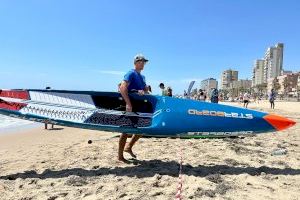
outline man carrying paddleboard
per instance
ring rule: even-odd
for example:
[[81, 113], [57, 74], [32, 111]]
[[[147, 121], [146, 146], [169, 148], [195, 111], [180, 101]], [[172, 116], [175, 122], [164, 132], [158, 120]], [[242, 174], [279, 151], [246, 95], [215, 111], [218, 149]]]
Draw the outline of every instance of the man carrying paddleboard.
[[[140, 72], [144, 69], [144, 65], [149, 61], [141, 54], [139, 54], [134, 57], [134, 69], [133, 69], [126, 73], [120, 87], [120, 92], [126, 103], [126, 111], [131, 113], [133, 108], [130, 99], [128, 95], [128, 92], [137, 91], [139, 95], [143, 95], [148, 92], [147, 91], [147, 85], [146, 87], [145, 77]], [[130, 142], [126, 146], [126, 142], [128, 135], [123, 133], [120, 137], [119, 141], [118, 160], [124, 162], [129, 162], [124, 158], [123, 153], [124, 151], [129, 153], [132, 157], [136, 157], [133, 153], [132, 148], [135, 143], [141, 136], [139, 135], [133, 135], [133, 136]]]

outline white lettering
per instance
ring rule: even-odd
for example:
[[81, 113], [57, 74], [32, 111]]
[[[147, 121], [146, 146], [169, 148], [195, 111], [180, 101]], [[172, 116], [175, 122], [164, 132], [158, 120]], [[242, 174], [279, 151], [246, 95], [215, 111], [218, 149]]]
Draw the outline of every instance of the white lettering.
[[227, 136], [232, 135], [244, 135], [253, 134], [253, 131], [236, 131], [234, 132], [188, 132], [187, 135], [194, 136], [210, 136], [208, 135], [218, 136], [229, 135]]

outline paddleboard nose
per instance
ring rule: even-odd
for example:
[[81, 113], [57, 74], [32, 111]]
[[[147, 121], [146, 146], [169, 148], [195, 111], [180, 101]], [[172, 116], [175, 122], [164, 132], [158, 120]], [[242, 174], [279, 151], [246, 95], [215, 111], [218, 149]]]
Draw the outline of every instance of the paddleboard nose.
[[270, 124], [278, 131], [286, 129], [296, 124], [296, 122], [292, 120], [276, 115], [272, 114], [269, 114], [263, 117], [269, 124]]

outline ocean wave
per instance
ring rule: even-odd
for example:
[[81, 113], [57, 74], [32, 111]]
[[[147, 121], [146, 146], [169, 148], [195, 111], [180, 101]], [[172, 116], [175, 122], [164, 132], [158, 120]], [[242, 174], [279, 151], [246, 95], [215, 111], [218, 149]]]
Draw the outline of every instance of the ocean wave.
[[34, 124], [35, 123], [30, 121], [14, 118], [6, 116], [0, 114], [0, 131], [9, 128], [13, 128], [21, 126]]

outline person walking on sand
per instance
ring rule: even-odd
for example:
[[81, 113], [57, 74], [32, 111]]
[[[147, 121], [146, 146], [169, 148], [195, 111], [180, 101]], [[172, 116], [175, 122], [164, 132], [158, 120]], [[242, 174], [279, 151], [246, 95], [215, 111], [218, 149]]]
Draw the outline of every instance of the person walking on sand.
[[243, 96], [243, 104], [244, 102], [243, 107], [247, 108], [247, 105], [248, 107], [250, 97], [248, 93], [246, 91]]
[[[120, 86], [120, 92], [122, 96], [126, 103], [126, 111], [131, 113], [134, 109], [134, 104], [133, 106], [129, 97], [128, 92], [135, 91], [137, 91], [139, 95], [143, 95], [147, 92], [148, 88], [146, 84], [145, 78], [141, 73], [141, 72], [144, 68], [145, 64], [149, 61], [141, 54], [139, 54], [134, 57], [134, 69], [133, 69], [126, 73], [122, 82]], [[124, 151], [128, 153], [134, 158], [137, 156], [133, 153], [132, 148], [133, 146], [138, 140], [141, 136], [139, 135], [133, 135], [130, 142], [126, 145], [126, 141], [128, 137], [128, 134], [122, 133], [119, 139], [118, 160], [127, 163], [128, 161], [124, 158], [123, 153]]]
[[269, 101], [271, 105], [271, 109], [274, 109], [275, 107], [275, 103], [274, 103], [276, 95], [274, 89], [271, 89], [271, 91], [269, 95]]

